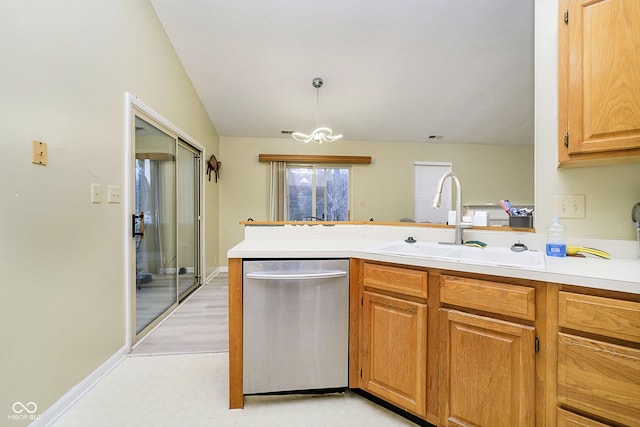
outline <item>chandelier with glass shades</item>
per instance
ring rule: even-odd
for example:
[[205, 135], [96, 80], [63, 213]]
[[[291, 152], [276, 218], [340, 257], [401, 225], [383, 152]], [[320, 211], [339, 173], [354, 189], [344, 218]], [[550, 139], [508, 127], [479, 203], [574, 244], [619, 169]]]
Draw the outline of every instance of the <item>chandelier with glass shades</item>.
[[319, 144], [326, 142], [332, 142], [342, 138], [343, 135], [332, 135], [332, 130], [327, 127], [319, 127], [319, 90], [323, 85], [323, 78], [314, 78], [312, 81], [312, 85], [317, 91], [317, 125], [315, 130], [309, 135], [304, 134], [300, 132], [295, 132], [291, 135], [295, 140], [306, 143], [313, 142]]

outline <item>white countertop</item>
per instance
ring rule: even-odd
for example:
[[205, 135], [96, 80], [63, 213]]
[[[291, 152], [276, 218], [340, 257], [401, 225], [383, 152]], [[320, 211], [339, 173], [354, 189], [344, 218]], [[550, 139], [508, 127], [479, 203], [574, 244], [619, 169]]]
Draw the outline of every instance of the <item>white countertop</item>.
[[[451, 241], [453, 234], [453, 229], [438, 229], [367, 225], [309, 226], [245, 226], [245, 240], [228, 251], [228, 258], [354, 258], [457, 271], [583, 286], [593, 288], [640, 294], [640, 260], [637, 253], [637, 241], [613, 241], [607, 240], [567, 239], [569, 244], [594, 247], [605, 250], [613, 256], [611, 260], [588, 256], [584, 258], [574, 257], [560, 258], [545, 256], [546, 266], [545, 270], [498, 266], [491, 266], [431, 259], [422, 257], [389, 255], [370, 252], [369, 249], [391, 241], [412, 236], [419, 240], [432, 241]], [[516, 241], [522, 241], [531, 249], [544, 250], [544, 236], [533, 233], [523, 233], [470, 230], [465, 232], [465, 240], [479, 240], [491, 244], [508, 247]]]

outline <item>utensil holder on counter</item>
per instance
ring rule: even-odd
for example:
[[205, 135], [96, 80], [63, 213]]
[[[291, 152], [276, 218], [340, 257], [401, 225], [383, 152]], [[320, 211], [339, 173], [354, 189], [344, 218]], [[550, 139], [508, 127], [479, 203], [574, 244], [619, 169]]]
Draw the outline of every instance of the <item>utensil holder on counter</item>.
[[533, 218], [532, 214], [527, 216], [509, 216], [509, 226], [512, 228], [533, 228]]

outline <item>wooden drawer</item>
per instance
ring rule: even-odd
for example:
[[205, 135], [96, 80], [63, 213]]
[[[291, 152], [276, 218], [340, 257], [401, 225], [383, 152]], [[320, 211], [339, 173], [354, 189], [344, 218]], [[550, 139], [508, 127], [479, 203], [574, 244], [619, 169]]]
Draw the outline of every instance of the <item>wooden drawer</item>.
[[640, 303], [615, 299], [585, 295], [561, 291], [559, 295], [559, 326], [634, 342], [640, 344]]
[[529, 320], [535, 320], [535, 289], [526, 287], [475, 279], [456, 277], [457, 276], [442, 275], [440, 285], [440, 298], [442, 303], [451, 304], [514, 317]]
[[610, 427], [610, 424], [604, 424], [559, 408], [558, 407], [557, 420], [557, 427]]
[[640, 350], [575, 336], [558, 333], [558, 403], [587, 413], [630, 426], [640, 426]]
[[364, 263], [364, 287], [379, 289], [416, 297], [427, 298], [428, 272], [422, 271], [376, 264]]

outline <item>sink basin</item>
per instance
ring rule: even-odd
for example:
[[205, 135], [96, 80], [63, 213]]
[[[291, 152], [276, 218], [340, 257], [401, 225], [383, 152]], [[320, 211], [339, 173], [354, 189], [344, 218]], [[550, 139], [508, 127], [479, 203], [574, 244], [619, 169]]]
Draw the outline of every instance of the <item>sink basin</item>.
[[425, 242], [407, 243], [403, 241], [395, 241], [378, 247], [369, 249], [372, 252], [388, 254], [416, 256], [431, 258], [440, 258], [447, 257], [449, 253], [452, 253], [457, 247], [453, 245], [441, 244], [429, 242]]
[[528, 250], [521, 252], [513, 252], [510, 248], [492, 247], [481, 248], [465, 246], [456, 246], [455, 250], [447, 255], [462, 261], [488, 265], [526, 268], [545, 269], [545, 260], [543, 252], [532, 250]]
[[545, 269], [545, 260], [543, 252], [532, 250], [520, 252], [514, 252], [510, 248], [494, 247], [490, 246], [483, 248], [428, 242], [407, 243], [403, 241], [396, 241], [368, 249], [369, 252], [384, 254], [417, 257], [434, 259], [453, 262], [460, 262], [483, 265], [539, 269]]

